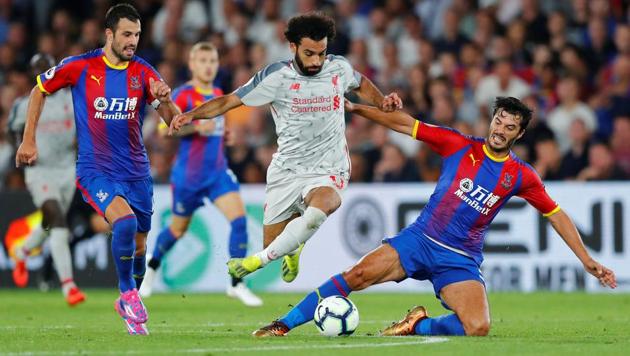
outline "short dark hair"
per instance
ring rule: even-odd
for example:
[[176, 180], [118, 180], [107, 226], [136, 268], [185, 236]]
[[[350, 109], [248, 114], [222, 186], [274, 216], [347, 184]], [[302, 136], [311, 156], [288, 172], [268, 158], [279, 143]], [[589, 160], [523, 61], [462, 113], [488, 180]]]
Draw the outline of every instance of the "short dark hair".
[[122, 3], [113, 6], [108, 10], [105, 16], [105, 28], [115, 31], [119, 21], [124, 18], [134, 22], [141, 20], [140, 16], [138, 12], [132, 5], [126, 3]]
[[526, 129], [528, 125], [531, 120], [533, 111], [518, 99], [513, 97], [497, 97], [494, 103], [494, 105], [492, 114], [493, 118], [499, 110], [503, 110], [513, 115], [520, 117], [520, 123], [521, 131]]
[[320, 41], [326, 37], [330, 43], [336, 36], [335, 23], [330, 17], [320, 12], [311, 12], [309, 13], [293, 17], [289, 20], [285, 36], [290, 43], [300, 44], [302, 38], [309, 38], [315, 41]]

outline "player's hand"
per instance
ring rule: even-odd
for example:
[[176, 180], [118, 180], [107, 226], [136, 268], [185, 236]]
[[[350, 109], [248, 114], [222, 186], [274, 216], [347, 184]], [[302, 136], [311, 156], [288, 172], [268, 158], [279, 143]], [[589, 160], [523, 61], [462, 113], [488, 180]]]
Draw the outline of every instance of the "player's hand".
[[162, 103], [167, 103], [171, 101], [171, 89], [165, 82], [161, 81], [156, 81], [151, 77], [149, 78], [150, 90], [151, 94]]
[[352, 113], [354, 110], [354, 103], [353, 103], [349, 100], [348, 99], [344, 99], [344, 108], [346, 112]]
[[192, 122], [193, 117], [187, 114], [179, 114], [174, 117], [171, 121], [169, 128], [168, 134], [171, 135], [175, 132], [180, 130], [183, 126]]
[[216, 125], [215, 121], [213, 120], [208, 119], [199, 121], [198, 120], [199, 124], [195, 125], [195, 130], [199, 135], [204, 136], [208, 136], [214, 132]]
[[380, 109], [385, 112], [391, 112], [402, 109], [403, 105], [402, 100], [398, 95], [398, 94], [394, 92], [385, 96], [381, 105]]
[[28, 140], [24, 140], [20, 145], [17, 151], [16, 156], [16, 168], [24, 165], [30, 165], [34, 164], [38, 156], [36, 143]]
[[594, 260], [590, 260], [590, 261], [584, 264], [585, 270], [597, 278], [602, 286], [606, 287], [606, 286], [614, 289], [617, 285], [616, 278], [614, 272], [602, 265], [598, 262]]

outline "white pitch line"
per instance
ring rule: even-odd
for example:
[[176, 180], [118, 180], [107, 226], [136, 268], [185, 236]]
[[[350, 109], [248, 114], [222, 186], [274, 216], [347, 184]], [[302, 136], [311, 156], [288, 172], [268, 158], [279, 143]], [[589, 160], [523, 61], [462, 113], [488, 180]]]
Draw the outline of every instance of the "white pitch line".
[[[303, 350], [314, 349], [346, 349], [369, 348], [376, 348], [430, 344], [447, 342], [450, 339], [442, 337], [424, 337], [418, 340], [408, 341], [397, 341], [378, 343], [337, 344], [317, 344], [283, 345], [253, 346], [249, 347], [219, 348], [203, 348], [185, 349], [161, 350], [157, 352], [162, 354], [183, 353], [215, 353], [248, 352], [271, 351]], [[4, 354], [5, 355], [18, 355], [22, 356], [29, 355], [71, 355], [82, 354], [86, 352], [89, 354], [103, 354], [107, 355], [116, 354], [121, 354], [119, 351], [115, 352], [97, 352], [85, 351], [69, 352], [30, 351]], [[146, 353], [146, 351], [130, 351], [123, 353], [129, 355]], [[388, 337], [386, 339], [407, 339], [411, 337]], [[342, 340], [346, 338], [339, 338]]]

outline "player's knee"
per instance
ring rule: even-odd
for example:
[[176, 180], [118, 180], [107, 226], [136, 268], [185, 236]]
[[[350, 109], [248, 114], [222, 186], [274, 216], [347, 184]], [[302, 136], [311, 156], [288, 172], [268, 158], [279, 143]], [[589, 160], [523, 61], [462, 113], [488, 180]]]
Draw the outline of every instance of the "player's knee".
[[116, 220], [112, 225], [112, 229], [115, 236], [135, 237], [137, 230], [137, 217], [133, 214], [129, 214], [131, 215], [124, 216]]
[[463, 324], [465, 332], [467, 336], [487, 336], [489, 333], [491, 324], [488, 318], [483, 317], [481, 318], [473, 318], [466, 320]]
[[169, 227], [172, 234], [175, 239], [180, 239], [185, 234], [187, 230], [187, 226], [173, 225]]
[[58, 201], [54, 200], [48, 200], [43, 203], [41, 208], [42, 214], [42, 225], [47, 228], [61, 227], [65, 227], [66, 225], [65, 219], [60, 205]]
[[304, 211], [303, 219], [305, 219], [307, 228], [310, 230], [317, 230], [323, 223], [327, 219], [327, 214], [323, 211], [318, 208], [313, 207], [309, 207]]
[[146, 253], [146, 243], [140, 243], [136, 242], [135, 252], [135, 256], [144, 256]]

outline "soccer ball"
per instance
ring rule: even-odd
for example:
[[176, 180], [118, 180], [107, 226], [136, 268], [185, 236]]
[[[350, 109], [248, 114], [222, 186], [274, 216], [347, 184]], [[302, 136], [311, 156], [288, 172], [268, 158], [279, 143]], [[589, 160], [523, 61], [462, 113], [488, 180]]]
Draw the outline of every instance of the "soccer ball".
[[332, 336], [351, 335], [356, 329], [359, 323], [359, 313], [355, 305], [349, 299], [342, 296], [337, 295], [325, 298], [317, 305], [314, 315], [314, 322], [321, 334], [328, 336]]

